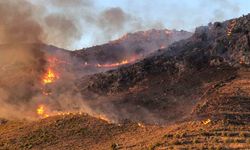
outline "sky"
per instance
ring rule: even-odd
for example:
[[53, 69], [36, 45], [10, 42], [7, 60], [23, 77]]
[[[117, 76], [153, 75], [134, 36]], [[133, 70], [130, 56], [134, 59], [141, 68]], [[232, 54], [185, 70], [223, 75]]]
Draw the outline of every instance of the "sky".
[[[134, 32], [142, 30], [148, 30], [153, 28], [160, 29], [171, 29], [184, 30], [193, 32], [197, 26], [206, 25], [210, 22], [221, 21], [241, 16], [250, 13], [250, 0], [71, 0], [74, 4], [70, 2], [70, 0], [53, 0], [56, 1], [60, 1], [64, 2], [64, 5], [48, 5], [41, 0], [30, 0], [35, 4], [47, 6], [47, 11], [54, 12], [63, 12], [65, 16], [71, 14], [70, 17], [73, 17], [77, 27], [80, 29], [77, 38], [69, 45], [65, 48], [78, 49], [85, 47], [102, 44], [120, 37], [128, 32]], [[54, 44], [63, 47], [60, 44], [51, 42]], [[125, 17], [122, 20], [121, 17]]]

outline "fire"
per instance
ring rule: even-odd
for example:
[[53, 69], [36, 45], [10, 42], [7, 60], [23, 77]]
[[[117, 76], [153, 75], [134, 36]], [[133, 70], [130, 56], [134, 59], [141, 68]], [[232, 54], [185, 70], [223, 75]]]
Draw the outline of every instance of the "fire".
[[201, 122], [205, 125], [206, 125], [212, 122], [210, 121], [212, 120], [208, 119]]
[[44, 118], [49, 117], [49, 115], [45, 113], [45, 106], [43, 105], [39, 105], [41, 106], [38, 106], [37, 110], [36, 110], [38, 115]]
[[99, 115], [98, 118], [102, 120], [107, 122], [108, 123], [112, 123], [111, 120], [110, 121], [106, 115]]
[[141, 123], [137, 123], [138, 126], [142, 128], [146, 127]]
[[44, 113], [44, 105], [43, 107], [42, 105], [38, 107], [37, 110], [37, 114], [39, 115], [43, 115]]
[[49, 67], [43, 78], [43, 83], [45, 84], [49, 84], [55, 82], [58, 78], [59, 80], [59, 76], [50, 68]]
[[237, 22], [235, 21], [237, 20], [234, 20], [230, 22], [227, 28], [227, 35], [230, 36], [231, 35], [234, 28]]
[[55, 57], [50, 56], [47, 60], [47, 61], [50, 65], [51, 66], [55, 67], [59, 64], [71, 64], [69, 62], [62, 60], [59, 59]]
[[[56, 58], [48, 58], [47, 62], [49, 63], [49, 67], [47, 69], [45, 73], [42, 77], [42, 81], [41, 82], [43, 83], [44, 87], [41, 88], [41, 94], [42, 94], [47, 97], [51, 95], [52, 91], [46, 86], [44, 85], [54, 83], [58, 78], [59, 80], [59, 77], [57, 73], [53, 70], [54, 66], [55, 68], [58, 61]], [[49, 117], [48, 113], [48, 109], [47, 111], [45, 105], [39, 105], [36, 110], [37, 115], [43, 118]]]
[[111, 64], [106, 64], [100, 65], [102, 64], [97, 64], [97, 67], [103, 67], [108, 68], [115, 67], [127, 64], [130, 62], [128, 60], [124, 60], [122, 61], [117, 63]]
[[110, 68], [117, 67], [124, 65], [129, 64], [136, 61], [137, 59], [137, 57], [134, 57], [130, 59], [126, 59], [116, 63], [110, 64], [97, 64], [96, 66], [100, 68], [102, 67], [106, 68]]

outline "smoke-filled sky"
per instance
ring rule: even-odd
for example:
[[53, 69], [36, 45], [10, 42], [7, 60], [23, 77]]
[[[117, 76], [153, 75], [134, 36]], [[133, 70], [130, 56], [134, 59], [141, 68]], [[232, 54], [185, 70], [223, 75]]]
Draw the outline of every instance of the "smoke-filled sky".
[[[132, 32], [154, 28], [160, 29], [163, 28], [193, 31], [196, 26], [204, 25], [214, 21], [221, 21], [240, 16], [244, 14], [250, 13], [250, 1], [246, 0], [163, 0], [20, 0], [30, 3], [28, 8], [26, 4], [21, 3], [15, 4], [18, 0], [14, 0], [11, 2], [1, 2], [4, 8], [10, 7], [11, 12], [6, 9], [8, 13], [15, 14], [20, 14], [20, 16], [12, 19], [13, 22], [9, 21], [7, 13], [6, 15], [8, 22], [4, 25], [12, 24], [19, 22], [19, 21], [14, 20], [20, 17], [25, 17], [34, 18], [36, 26], [38, 23], [42, 29], [39, 33], [39, 40], [46, 43], [69, 49], [78, 49], [104, 43], [117, 38], [128, 32]], [[22, 24], [25, 32], [29, 31], [29, 27], [26, 27], [26, 24]], [[34, 37], [30, 36], [21, 39], [29, 39]], [[9, 36], [17, 40], [16, 36]], [[33, 25], [32, 30], [37, 27]], [[11, 5], [16, 5], [12, 9]], [[26, 11], [27, 8], [32, 10]], [[26, 6], [24, 9], [22, 5]], [[5, 13], [4, 11], [0, 13]]]

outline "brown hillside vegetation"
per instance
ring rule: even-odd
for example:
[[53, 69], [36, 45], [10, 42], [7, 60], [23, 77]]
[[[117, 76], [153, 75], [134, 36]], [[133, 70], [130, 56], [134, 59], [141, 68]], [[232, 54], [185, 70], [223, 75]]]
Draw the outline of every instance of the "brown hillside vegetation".
[[19, 121], [10, 121], [1, 125], [0, 128], [0, 145], [1, 149], [81, 149], [105, 150], [110, 149], [130, 149], [134, 150], [143, 149], [186, 149], [190, 148], [197, 149], [225, 149], [240, 148], [245, 149], [250, 148], [250, 130], [249, 125], [234, 125], [223, 122], [223, 120], [217, 121], [207, 121], [207, 119], [199, 121], [191, 121], [169, 126], [152, 126], [129, 122], [122, 124], [111, 124], [105, 121], [85, 115], [76, 114], [61, 116], [57, 116], [33, 122]]

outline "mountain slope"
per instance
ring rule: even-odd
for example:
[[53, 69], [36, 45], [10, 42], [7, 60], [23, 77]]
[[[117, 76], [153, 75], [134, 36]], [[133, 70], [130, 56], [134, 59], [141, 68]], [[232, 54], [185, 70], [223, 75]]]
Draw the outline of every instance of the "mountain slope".
[[249, 125], [239, 125], [237, 126], [223, 123], [222, 121], [216, 122], [212, 121], [205, 124], [206, 120], [187, 122], [169, 126], [153, 126], [130, 122], [126, 122], [123, 124], [111, 124], [103, 120], [85, 115], [76, 114], [72, 115], [57, 116], [37, 121], [30, 122], [16, 121], [10, 121], [6, 123], [0, 124], [0, 149], [46, 149], [50, 150], [61, 149], [77, 149], [86, 150], [90, 149], [103, 150], [111, 149], [115, 150], [120, 149], [129, 149], [133, 150], [144, 149], [156, 150], [161, 149], [230, 149], [250, 149], [250, 130]]
[[77, 87], [86, 103], [94, 110], [106, 117], [94, 117], [84, 114], [72, 114], [55, 116], [35, 121], [14, 121], [0, 120], [0, 149], [101, 149], [136, 149], [213, 149], [250, 149], [249, 90], [250, 77], [249, 62], [250, 15], [220, 23], [215, 23], [205, 27], [199, 27], [193, 36], [185, 40], [172, 44], [169, 48], [156, 52], [140, 62], [103, 73], [87, 76], [76, 81]]
[[223, 82], [218, 83], [218, 84], [205, 93], [204, 94], [195, 108], [193, 113], [198, 116], [204, 117], [205, 116], [212, 118], [216, 120], [223, 118], [226, 118], [226, 121], [229, 122], [239, 124], [245, 124], [250, 121], [250, 107], [249, 84], [250, 80], [249, 76], [250, 72], [248, 68], [243, 68], [237, 71], [239, 72], [234, 76]]
[[[191, 38], [174, 43], [166, 49], [162, 50], [147, 58], [135, 64], [92, 76], [87, 77], [83, 77], [82, 82], [79, 86], [83, 94], [92, 93], [100, 95], [111, 101], [109, 105], [114, 105], [117, 115], [110, 118], [125, 118], [127, 117], [134, 120], [144, 121], [153, 123], [158, 121], [158, 123], [165, 122], [172, 122], [184, 118], [188, 118], [196, 104], [207, 90], [213, 86], [221, 82], [227, 82], [227, 80], [236, 76], [240, 68], [247, 67], [249, 63], [250, 32], [250, 15], [220, 23], [218, 22], [197, 28], [194, 34]], [[146, 113], [152, 115], [152, 120], [148, 119]], [[105, 108], [99, 108], [106, 112]]]
[[142, 58], [155, 51], [159, 49], [162, 49], [167, 47], [174, 42], [191, 37], [192, 33], [184, 31], [168, 30], [167, 29], [163, 30], [159, 30], [151, 29], [153, 30], [134, 32], [136, 33], [130, 33], [125, 35], [119, 39], [110, 42], [106, 44], [92, 47], [76, 51], [73, 51], [74, 55], [80, 56], [83, 60], [89, 63], [100, 64], [115, 63], [120, 62], [124, 60], [128, 60], [133, 61], [137, 59]]

